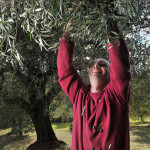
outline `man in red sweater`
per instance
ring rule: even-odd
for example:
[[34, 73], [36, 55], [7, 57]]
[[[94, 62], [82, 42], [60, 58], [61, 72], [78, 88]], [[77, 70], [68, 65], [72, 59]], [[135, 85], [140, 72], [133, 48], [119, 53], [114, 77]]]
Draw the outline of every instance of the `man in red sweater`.
[[[108, 47], [110, 59], [110, 67], [108, 62], [104, 59], [98, 59], [94, 61], [89, 70], [89, 77], [90, 85], [85, 84], [77, 72], [76, 68], [73, 63], [73, 54], [75, 47], [74, 40], [73, 42], [67, 33], [63, 39], [61, 40], [58, 53], [57, 64], [58, 68], [59, 82], [61, 86], [64, 91], [68, 96], [72, 102], [73, 106], [73, 123], [72, 140], [72, 144], [71, 149], [74, 150], [130, 150], [129, 131], [129, 100], [130, 90], [129, 83], [131, 76], [130, 71], [129, 54], [128, 49], [124, 40], [121, 36], [120, 40], [120, 44], [117, 43], [109, 44]], [[119, 29], [117, 28], [116, 32], [120, 33]]]

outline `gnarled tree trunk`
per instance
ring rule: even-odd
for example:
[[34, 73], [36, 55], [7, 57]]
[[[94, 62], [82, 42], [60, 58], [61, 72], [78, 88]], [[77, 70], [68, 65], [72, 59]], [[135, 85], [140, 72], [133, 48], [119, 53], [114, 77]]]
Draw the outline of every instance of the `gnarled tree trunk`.
[[51, 150], [60, 149], [65, 150], [67, 146], [67, 144], [62, 141], [59, 141], [56, 136], [54, 132], [50, 121], [50, 117], [48, 113], [44, 114], [43, 108], [45, 107], [43, 101], [39, 101], [37, 105], [38, 106], [34, 108], [34, 111], [31, 111], [33, 112], [29, 114], [33, 122], [35, 129], [37, 137], [37, 141], [28, 147], [27, 150]]
[[49, 114], [44, 115], [43, 112], [40, 107], [38, 107], [36, 112], [33, 114], [32, 119], [35, 129], [35, 130], [37, 134], [37, 142], [42, 143], [46, 141], [53, 140], [55, 140], [53, 141], [57, 140], [56, 136], [52, 128], [50, 120]]

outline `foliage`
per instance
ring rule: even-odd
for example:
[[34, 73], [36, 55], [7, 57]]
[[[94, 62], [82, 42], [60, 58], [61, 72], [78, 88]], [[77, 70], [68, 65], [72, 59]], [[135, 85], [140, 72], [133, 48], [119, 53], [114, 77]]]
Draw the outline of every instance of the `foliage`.
[[[95, 43], [102, 45], [106, 45], [107, 41], [107, 21], [110, 19], [118, 21], [119, 26], [125, 30], [125, 27], [130, 25], [130, 23], [135, 17], [139, 10], [139, 1], [134, 0], [122, 1], [117, 0], [115, 1], [106, 0], [102, 1], [101, 0], [93, 1], [83, 0], [79, 1], [59, 0], [58, 1], [52, 0], [51, 1], [45, 0], [46, 1], [40, 0], [36, 0], [28, 1], [30, 0], [23, 1], [19, 1], [15, 0], [11, 1], [6, 1], [1, 1], [1, 8], [0, 23], [1, 27], [0, 31], [1, 35], [0, 38], [1, 48], [7, 42], [7, 49], [11, 55], [15, 56], [15, 58], [19, 60], [21, 59], [16, 47], [17, 43], [17, 30], [20, 26], [25, 32], [27, 32], [30, 37], [31, 42], [34, 39], [39, 45], [41, 49], [43, 48], [49, 50], [56, 49], [59, 43], [59, 38], [63, 31], [66, 27], [69, 22], [74, 23], [74, 27], [72, 31], [72, 36], [76, 38], [85, 39], [94, 39]], [[146, 10], [147, 5], [145, 5], [145, 11], [142, 13], [147, 13], [147, 8]], [[2, 51], [0, 55], [5, 56]], [[132, 27], [134, 26], [134, 22], [132, 22]], [[144, 1], [140, 1], [141, 4]]]
[[72, 118], [73, 116], [72, 104], [71, 102], [64, 92], [62, 91], [60, 91], [51, 104], [49, 108], [51, 118], [52, 122], [70, 122], [74, 119]]
[[33, 130], [33, 126], [31, 122], [31, 119], [27, 116], [25, 112], [17, 106], [15, 105], [1, 104], [0, 107], [1, 111], [0, 109], [0, 128], [3, 129], [11, 128], [11, 134], [20, 135], [22, 135], [24, 133], [28, 133], [32, 131]]
[[140, 77], [138, 76], [133, 78], [131, 84], [131, 100], [130, 104], [131, 116], [136, 117], [138, 117], [142, 120], [140, 121], [144, 121], [144, 118], [148, 116], [150, 116], [150, 95], [149, 90], [150, 76], [148, 75], [141, 75]]
[[[142, 57], [137, 57], [140, 58], [136, 61], [137, 56], [141, 55], [140, 52], [143, 51], [144, 57], [150, 53], [146, 50], [142, 50], [141, 47], [145, 47], [143, 44], [143, 39], [146, 38], [144, 35], [149, 33], [149, 2], [146, 0], [130, 0], [124, 1], [114, 0], [103, 0], [105, 1], [97, 0], [92, 1], [88, 0], [73, 1], [65, 0], [57, 0], [59, 1], [51, 0], [52, 1], [34, 0], [18, 1], [16, 0], [10, 1], [1, 1], [1, 19], [0, 23], [1, 25], [0, 32], [2, 36], [0, 36], [1, 44], [1, 48], [3, 47], [5, 49], [1, 49], [1, 58], [8, 56], [15, 57], [16, 59], [11, 59], [11, 64], [17, 59], [21, 65], [23, 65], [23, 61], [22, 54], [18, 50], [18, 33], [20, 33], [20, 28], [27, 33], [28, 37], [30, 41], [34, 40], [39, 46], [42, 50], [43, 48], [49, 51], [57, 50], [59, 44], [59, 40], [62, 35], [62, 31], [65, 30], [68, 23], [72, 21], [73, 25], [71, 34], [76, 40], [80, 48], [77, 53], [86, 53], [86, 56], [90, 56], [96, 52], [92, 53], [94, 49], [102, 48], [102, 52], [103, 54], [107, 41], [108, 37], [107, 30], [107, 21], [111, 19], [116, 21], [125, 34], [128, 42], [128, 45], [131, 51], [131, 55], [133, 63], [136, 64], [141, 61]], [[81, 55], [84, 59], [85, 62], [89, 61]], [[80, 49], [84, 49], [84, 51], [80, 52]], [[67, 30], [70, 30], [69, 26]]]
[[[18, 100], [18, 103], [16, 106], [17, 101], [14, 105], [14, 102], [12, 101], [16, 101], [20, 98], [19, 97], [23, 96], [24, 92], [22, 88], [20, 91], [19, 87], [20, 88], [19, 84], [12, 78], [10, 79], [7, 75], [7, 81], [2, 78], [1, 79], [1, 86], [3, 87], [1, 90], [0, 99], [1, 97], [0, 106], [0, 128], [5, 128], [3, 129], [10, 127], [12, 128], [11, 132], [12, 134], [21, 135], [24, 133], [27, 133], [32, 130], [33, 126], [31, 122], [31, 120], [27, 114], [20, 108], [21, 102], [20, 104]], [[18, 91], [18, 95], [16, 98], [17, 93]], [[9, 85], [6, 84], [9, 82]]]

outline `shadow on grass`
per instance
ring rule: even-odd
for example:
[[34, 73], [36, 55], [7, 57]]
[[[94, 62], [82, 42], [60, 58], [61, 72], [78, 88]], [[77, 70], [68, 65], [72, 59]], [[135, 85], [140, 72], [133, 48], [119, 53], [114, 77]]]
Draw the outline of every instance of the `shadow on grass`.
[[150, 122], [138, 122], [136, 123], [131, 123], [130, 126], [130, 130], [132, 133], [134, 137], [135, 135], [136, 139], [135, 137], [134, 142], [141, 143], [150, 144]]
[[1, 135], [0, 138], [0, 150], [9, 144], [13, 144], [12, 143], [17, 141], [17, 142], [25, 140], [28, 136], [27, 135], [23, 136], [16, 136], [10, 133], [6, 133], [8, 134]]

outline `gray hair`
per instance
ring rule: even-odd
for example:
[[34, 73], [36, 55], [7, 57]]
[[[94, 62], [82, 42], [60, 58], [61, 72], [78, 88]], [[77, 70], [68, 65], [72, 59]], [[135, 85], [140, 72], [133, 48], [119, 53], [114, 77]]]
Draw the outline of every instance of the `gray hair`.
[[[105, 63], [107, 65], [108, 69], [108, 78], [110, 81], [110, 65], [109, 61], [106, 61], [108, 60], [101, 58], [97, 58], [99, 59], [95, 59], [93, 62], [101, 61]], [[91, 68], [88, 68], [88, 72], [89, 70]]]

